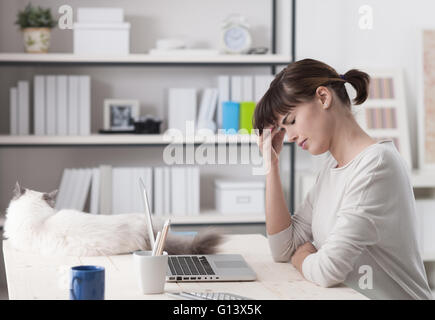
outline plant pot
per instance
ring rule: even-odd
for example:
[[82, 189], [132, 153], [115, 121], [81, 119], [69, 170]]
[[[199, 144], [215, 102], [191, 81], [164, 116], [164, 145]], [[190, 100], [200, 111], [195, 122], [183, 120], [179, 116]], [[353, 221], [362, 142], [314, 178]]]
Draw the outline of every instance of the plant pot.
[[50, 40], [51, 28], [24, 28], [23, 31], [25, 49], [27, 53], [47, 53], [50, 45]]

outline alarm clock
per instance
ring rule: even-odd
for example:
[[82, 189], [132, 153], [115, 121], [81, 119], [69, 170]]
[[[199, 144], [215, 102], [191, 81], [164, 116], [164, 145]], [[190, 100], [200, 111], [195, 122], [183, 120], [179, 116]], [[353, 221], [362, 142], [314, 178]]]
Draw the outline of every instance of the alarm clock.
[[231, 53], [236, 54], [247, 53], [250, 49], [252, 40], [251, 35], [249, 29], [249, 25], [244, 21], [244, 17], [239, 15], [232, 15], [223, 22], [222, 27], [221, 38], [222, 48], [225, 53]]

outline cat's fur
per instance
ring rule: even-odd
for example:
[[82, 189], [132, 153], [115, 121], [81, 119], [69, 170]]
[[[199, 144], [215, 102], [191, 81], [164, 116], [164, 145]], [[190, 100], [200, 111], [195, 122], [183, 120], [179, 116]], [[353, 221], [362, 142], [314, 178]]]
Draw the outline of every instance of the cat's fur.
[[[5, 236], [13, 247], [20, 250], [49, 255], [95, 256], [100, 255], [113, 255], [127, 253], [139, 250], [151, 250], [147, 234], [145, 214], [138, 213], [111, 215], [93, 215], [75, 210], [67, 209], [56, 211], [54, 207], [54, 201], [57, 191], [50, 193], [44, 193], [22, 188], [17, 182], [14, 191], [14, 195], [7, 209], [6, 220], [4, 228]], [[222, 241], [223, 237], [211, 229], [206, 231], [198, 233], [194, 238], [186, 236], [175, 236], [169, 233], [164, 250], [171, 254], [207, 254], [214, 253], [217, 245]], [[154, 232], [161, 229], [162, 222], [153, 218]]]

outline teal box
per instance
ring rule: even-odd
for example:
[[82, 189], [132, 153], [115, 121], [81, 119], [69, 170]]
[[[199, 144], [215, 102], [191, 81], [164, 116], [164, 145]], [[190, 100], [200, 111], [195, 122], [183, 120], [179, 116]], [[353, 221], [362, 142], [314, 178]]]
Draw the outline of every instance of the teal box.
[[223, 125], [222, 125], [225, 132], [225, 133], [230, 134], [236, 134], [239, 129], [239, 116], [240, 104], [236, 102], [228, 101], [227, 102], [223, 102], [222, 109], [223, 121]]

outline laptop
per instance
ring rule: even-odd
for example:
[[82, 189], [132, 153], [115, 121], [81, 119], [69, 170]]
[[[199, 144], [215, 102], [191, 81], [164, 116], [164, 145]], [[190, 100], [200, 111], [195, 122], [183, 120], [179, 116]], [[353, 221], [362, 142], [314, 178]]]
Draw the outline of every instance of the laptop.
[[[166, 277], [166, 281], [171, 282], [190, 282], [213, 281], [252, 281], [256, 280], [256, 275], [253, 269], [246, 262], [242, 255], [238, 254], [214, 254], [210, 255], [168, 255], [168, 267]], [[152, 219], [145, 186], [141, 178], [139, 178], [144, 203], [145, 213], [147, 215], [148, 227], [148, 231], [152, 230]], [[147, 232], [150, 236], [150, 242], [154, 244], [153, 233]]]

